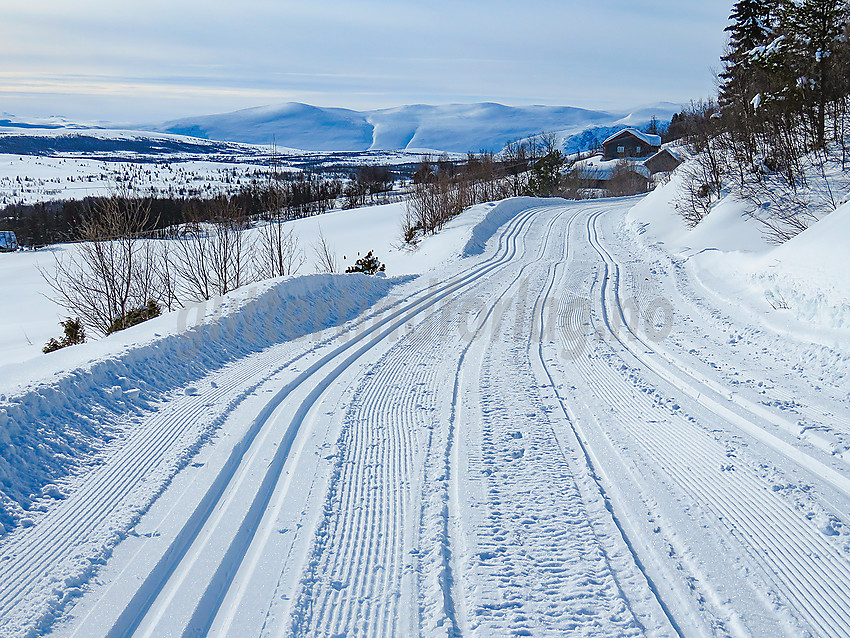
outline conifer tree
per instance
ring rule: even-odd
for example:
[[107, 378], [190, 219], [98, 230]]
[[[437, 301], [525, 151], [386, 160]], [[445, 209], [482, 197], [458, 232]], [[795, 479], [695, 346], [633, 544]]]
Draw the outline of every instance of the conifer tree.
[[845, 33], [850, 14], [847, 2], [832, 0], [802, 0], [785, 4], [781, 16], [781, 28], [789, 43], [785, 46], [786, 60], [794, 85], [792, 89], [796, 91], [799, 103], [804, 104], [809, 114], [813, 139], [817, 148], [823, 148], [825, 141], [825, 125], [827, 104], [841, 97], [843, 73], [840, 65], [836, 63], [836, 58], [846, 43]]
[[720, 74], [721, 82], [719, 100], [722, 107], [742, 102], [747, 103], [752, 99], [755, 87], [757, 70], [754, 66], [752, 54], [758, 47], [767, 45], [774, 37], [778, 6], [777, 0], [740, 0], [733, 5], [730, 17], [731, 24], [725, 29], [729, 34], [729, 51], [722, 59], [725, 68]]

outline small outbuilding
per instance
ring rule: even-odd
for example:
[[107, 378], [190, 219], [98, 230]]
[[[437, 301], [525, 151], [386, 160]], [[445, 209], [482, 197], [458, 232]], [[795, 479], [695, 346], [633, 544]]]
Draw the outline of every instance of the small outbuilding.
[[682, 163], [682, 160], [676, 153], [665, 147], [644, 161], [643, 164], [649, 171], [651, 175], [661, 172], [668, 172], [672, 171]]
[[0, 252], [12, 252], [18, 250], [19, 246], [15, 233], [12, 231], [4, 231], [0, 230]]
[[658, 135], [648, 134], [633, 128], [626, 128], [608, 137], [602, 144], [604, 150], [603, 159], [608, 160], [627, 158], [639, 158], [652, 156], [660, 150], [662, 138]]

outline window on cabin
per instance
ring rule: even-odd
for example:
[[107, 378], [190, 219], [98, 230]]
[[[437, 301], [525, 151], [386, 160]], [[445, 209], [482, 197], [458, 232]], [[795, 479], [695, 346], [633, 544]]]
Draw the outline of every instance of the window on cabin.
[[641, 151], [641, 146], [637, 145], [639, 146], [636, 146], [636, 153], [638, 153], [638, 155]]
[[625, 151], [625, 147], [623, 146], [618, 146], [617, 148], [617, 152], [620, 153], [624, 153]]

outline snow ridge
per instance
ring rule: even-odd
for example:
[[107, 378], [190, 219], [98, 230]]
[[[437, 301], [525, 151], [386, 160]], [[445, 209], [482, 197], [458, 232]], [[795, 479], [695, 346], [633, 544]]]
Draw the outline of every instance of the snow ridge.
[[[149, 336], [144, 345], [88, 362], [87, 354], [97, 349], [98, 343], [86, 344], [51, 356], [58, 372], [70, 366], [71, 372], [59, 372], [60, 378], [19, 389], [9, 388], [9, 394], [0, 396], [0, 443], [6, 447], [0, 458], [0, 533], [8, 531], [27, 519], [34, 495], [44, 494], [44, 499], [62, 493], [50, 485], [78, 469], [83, 458], [87, 463], [109, 442], [131, 426], [123, 416], [152, 409], [160, 398], [193, 382], [230, 361], [283, 340], [296, 339], [353, 318], [385, 294], [400, 280], [367, 277], [363, 275], [311, 275], [275, 281], [253, 299], [239, 303], [239, 292], [210, 303], [209, 312], [206, 304], [168, 315], [120, 334], [120, 339], [128, 340], [140, 334]], [[228, 315], [216, 316], [218, 308], [232, 307]], [[205, 319], [188, 328], [186, 322], [199, 317]], [[154, 330], [173, 333], [160, 337]]]

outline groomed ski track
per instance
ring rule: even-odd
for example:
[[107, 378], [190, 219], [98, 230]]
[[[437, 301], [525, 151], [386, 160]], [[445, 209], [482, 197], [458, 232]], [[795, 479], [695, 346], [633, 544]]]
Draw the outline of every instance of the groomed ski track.
[[[528, 204], [499, 228], [481, 255], [396, 287], [388, 300], [312, 341], [286, 341], [231, 364], [145, 418], [114, 455], [34, 526], [4, 541], [0, 594], [0, 635], [129, 636], [829, 636], [850, 636], [850, 546], [845, 535], [850, 509], [850, 466], [803, 436], [791, 416], [762, 401], [758, 389], [736, 386], [682, 345], [709, 346], [722, 358], [723, 346], [711, 325], [720, 313], [685, 275], [639, 251], [622, 227], [623, 214], [635, 200]], [[216, 422], [219, 434], [205, 443], [139, 521], [114, 518], [120, 504], [147, 498], [146, 479], [173, 447], [191, 447], [201, 420]], [[846, 404], [807, 402], [798, 385], [772, 377], [775, 396], [796, 396], [806, 420], [849, 430]], [[86, 539], [104, 537], [104, 526], [120, 540], [104, 551]], [[782, 345], [755, 334], [766, 362]], [[65, 595], [40, 605], [39, 593], [52, 588]]]

